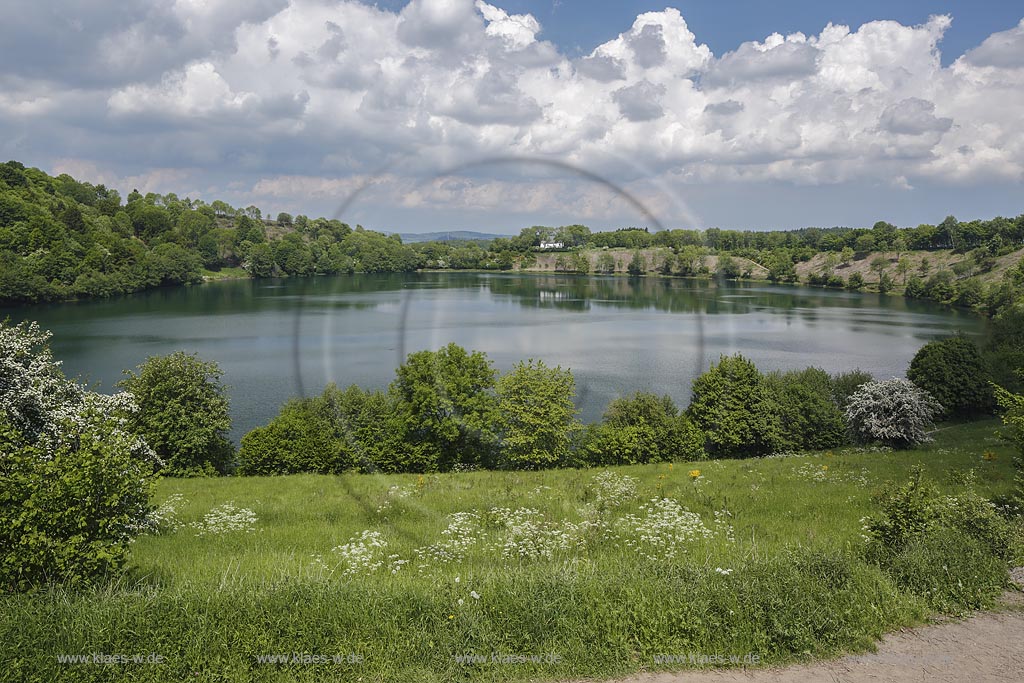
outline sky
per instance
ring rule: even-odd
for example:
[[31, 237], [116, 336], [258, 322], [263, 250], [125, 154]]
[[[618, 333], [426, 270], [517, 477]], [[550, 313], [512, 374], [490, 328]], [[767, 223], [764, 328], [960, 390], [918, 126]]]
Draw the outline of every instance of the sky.
[[45, 3], [16, 0], [0, 26], [0, 157], [117, 188], [125, 195], [132, 189], [258, 206], [266, 213], [325, 215], [387, 231], [477, 230], [512, 234], [529, 225], [583, 223], [597, 230], [620, 227], [789, 229], [810, 226], [869, 226], [879, 219], [903, 225], [1024, 213], [1024, 4], [1018, 2], [834, 2], [742, 0], [596, 3], [573, 0], [422, 0], [368, 3], [351, 0], [51, 0]]

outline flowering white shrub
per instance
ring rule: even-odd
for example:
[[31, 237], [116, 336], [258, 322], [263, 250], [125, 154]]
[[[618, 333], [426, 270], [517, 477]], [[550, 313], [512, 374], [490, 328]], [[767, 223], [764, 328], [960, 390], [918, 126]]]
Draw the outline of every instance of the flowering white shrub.
[[257, 515], [250, 509], [237, 507], [230, 502], [216, 507], [206, 514], [202, 520], [191, 525], [196, 529], [196, 536], [215, 535], [237, 532], [251, 533], [256, 530]]
[[655, 498], [641, 508], [642, 515], [627, 515], [618, 521], [624, 532], [626, 545], [643, 554], [649, 559], [670, 559], [692, 542], [710, 538], [715, 534], [706, 526], [699, 515], [690, 511], [674, 500], [666, 498]]
[[637, 489], [637, 479], [626, 475], [620, 475], [610, 470], [606, 470], [594, 476], [593, 480], [595, 488], [595, 500], [600, 507], [616, 507], [631, 499], [635, 498]]
[[54, 359], [48, 343], [52, 333], [41, 330], [35, 321], [11, 327], [0, 322], [0, 415], [29, 442], [41, 447], [50, 454], [63, 443], [74, 442], [83, 433], [103, 421], [107, 428], [113, 428], [119, 439], [130, 444], [129, 455], [150, 463], [157, 463], [155, 455], [142, 439], [131, 432], [127, 425], [127, 418], [138, 410], [134, 397], [128, 393], [106, 395], [88, 391], [80, 384], [65, 377], [60, 367], [62, 363]]
[[[347, 543], [335, 547], [331, 550], [340, 560], [338, 570], [345, 576], [370, 573], [379, 569], [383, 566], [385, 559], [382, 552], [388, 545], [380, 531], [364, 530], [361, 534], [350, 539]], [[393, 556], [388, 558], [393, 573], [397, 572], [401, 565], [396, 569], [394, 564], [398, 557]]]
[[0, 453], [4, 471], [0, 483], [0, 586], [8, 585], [20, 589], [52, 581], [80, 583], [115, 570], [124, 560], [129, 542], [145, 529], [150, 510], [155, 459], [152, 450], [126, 426], [126, 417], [137, 408], [131, 394], [107, 396], [88, 391], [81, 385], [65, 377], [47, 345], [50, 335], [33, 322], [10, 326], [0, 320]]
[[926, 432], [934, 427], [933, 418], [942, 412], [942, 407], [930, 394], [906, 379], [894, 378], [886, 381], [867, 382], [851, 395], [846, 406], [846, 417], [851, 430], [858, 439], [865, 442], [875, 441], [897, 448], [908, 448], [931, 440]]

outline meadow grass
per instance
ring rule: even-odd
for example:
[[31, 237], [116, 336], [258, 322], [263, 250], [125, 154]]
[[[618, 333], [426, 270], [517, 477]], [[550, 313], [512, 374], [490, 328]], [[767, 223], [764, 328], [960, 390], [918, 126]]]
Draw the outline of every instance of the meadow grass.
[[[935, 434], [935, 442], [917, 450], [888, 453], [856, 448], [764, 459], [666, 463], [595, 470], [454, 473], [441, 475], [310, 475], [161, 481], [156, 502], [174, 501], [178, 528], [137, 540], [127, 575], [77, 595], [58, 590], [2, 598], [3, 674], [17, 680], [388, 680], [413, 681], [601, 678], [642, 670], [670, 669], [752, 655], [761, 663], [779, 663], [869, 648], [884, 631], [920, 621], [928, 615], [923, 598], [900, 590], [885, 572], [862, 559], [862, 519], [875, 512], [871, 496], [888, 482], [904, 482], [914, 464], [950, 494], [970, 488], [990, 498], [1009, 494], [1013, 475], [1011, 449], [996, 437], [996, 421], [948, 426]], [[160, 654], [162, 664], [59, 664], [58, 654]], [[197, 527], [211, 510], [227, 504], [253, 511], [254, 523], [239, 515], [235, 531], [226, 517]], [[260, 663], [261, 655], [289, 655], [290, 663]], [[689, 662], [665, 663], [664, 656], [695, 657]], [[464, 655], [479, 655], [484, 661], [466, 664]]]

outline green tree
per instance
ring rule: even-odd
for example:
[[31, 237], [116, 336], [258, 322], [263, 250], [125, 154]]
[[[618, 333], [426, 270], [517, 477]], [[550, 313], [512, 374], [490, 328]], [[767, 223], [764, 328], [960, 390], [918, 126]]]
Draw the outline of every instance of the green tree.
[[348, 416], [337, 411], [337, 402], [332, 400], [338, 390], [332, 383], [320, 397], [293, 399], [284, 405], [277, 416], [267, 426], [255, 428], [242, 438], [239, 453], [239, 473], [247, 475], [272, 475], [304, 472], [325, 473], [340, 473], [354, 466], [352, 447], [344, 428]]
[[863, 255], [875, 250], [876, 244], [874, 236], [867, 233], [861, 235], [855, 240], [854, 249], [856, 253]]
[[781, 442], [777, 413], [765, 379], [752, 362], [738, 354], [734, 356], [723, 356], [717, 365], [713, 365], [693, 383], [693, 396], [688, 411], [690, 417], [706, 436], [706, 448], [711, 455], [721, 457], [739, 457], [765, 455], [777, 450]]
[[993, 405], [993, 393], [990, 375], [980, 351], [973, 341], [964, 336], [959, 335], [927, 343], [918, 350], [908, 368], [907, 377], [918, 386], [930, 393], [943, 407], [942, 416], [973, 417], [991, 413]]
[[453, 342], [437, 351], [423, 351], [412, 353], [398, 369], [390, 390], [407, 406], [409, 417], [408, 438], [434, 455], [436, 468], [445, 472], [458, 463], [492, 466], [495, 441], [493, 430], [497, 404], [494, 392], [496, 372], [484, 353], [467, 351]]
[[226, 437], [231, 425], [226, 389], [220, 380], [222, 373], [216, 362], [202, 360], [196, 355], [179, 351], [165, 356], [152, 356], [137, 368], [139, 372], [125, 371], [126, 378], [117, 384], [135, 397], [139, 410], [131, 419], [133, 427], [142, 435], [164, 463], [163, 470], [168, 474], [180, 476], [205, 475], [228, 472], [233, 463], [233, 447]]
[[647, 261], [643, 254], [637, 249], [633, 254], [632, 258], [627, 268], [627, 271], [630, 276], [637, 277], [645, 274], [647, 269]]
[[723, 278], [728, 279], [735, 279], [741, 276], [741, 270], [739, 265], [733, 257], [728, 254], [723, 254], [718, 257], [717, 266], [717, 274]]
[[773, 250], [767, 261], [768, 275], [769, 279], [774, 282], [791, 282], [795, 281], [797, 277], [794, 265], [790, 254], [784, 249]]
[[907, 276], [912, 267], [910, 259], [906, 256], [899, 258], [896, 268], [897, 273], [902, 276], [902, 280], [901, 284], [906, 285], [907, 283]]
[[686, 416], [680, 413], [670, 397], [643, 392], [637, 392], [629, 396], [613, 400], [604, 413], [603, 422], [588, 439], [586, 461], [590, 465], [618, 465], [677, 460], [697, 460], [704, 457], [704, 437]]
[[882, 276], [889, 264], [888, 258], [884, 256], [877, 256], [870, 263], [870, 269], [877, 274], [879, 283], [881, 282]]
[[854, 259], [855, 253], [853, 249], [849, 246], [845, 246], [841, 251], [840, 258], [842, 264], [847, 265]]
[[271, 277], [274, 273], [276, 266], [273, 250], [271, 246], [265, 243], [259, 243], [251, 246], [248, 251], [246, 260], [242, 265], [250, 274], [253, 278]]
[[568, 458], [574, 435], [582, 428], [576, 417], [576, 409], [573, 401], [575, 394], [575, 381], [570, 371], [546, 366], [543, 362], [531, 360], [517, 364], [509, 373], [502, 376], [497, 383], [501, 452], [500, 466], [510, 469], [539, 469], [560, 464]]
[[615, 272], [616, 264], [614, 256], [609, 252], [605, 251], [600, 254], [597, 260], [596, 267], [596, 272], [603, 274], [611, 274]]
[[884, 294], [890, 292], [894, 287], [894, 282], [892, 277], [887, 273], [883, 272], [880, 276], [879, 282], [878, 284], [879, 292]]
[[1024, 395], [1012, 393], [1001, 387], [995, 386], [995, 399], [1002, 412], [1001, 418], [1003, 423], [1008, 429], [1005, 438], [1013, 443], [1017, 450], [1017, 455], [1014, 460], [1015, 470], [1015, 476], [1014, 497], [1018, 506], [1024, 506]]
[[783, 447], [794, 450], [822, 450], [839, 446], [845, 441], [846, 426], [843, 414], [834, 397], [832, 380], [826, 372], [818, 368], [808, 368], [801, 371], [777, 372], [766, 375], [766, 382], [775, 401]]
[[847, 288], [851, 290], [858, 290], [863, 288], [865, 284], [863, 276], [858, 272], [850, 273], [847, 283]]

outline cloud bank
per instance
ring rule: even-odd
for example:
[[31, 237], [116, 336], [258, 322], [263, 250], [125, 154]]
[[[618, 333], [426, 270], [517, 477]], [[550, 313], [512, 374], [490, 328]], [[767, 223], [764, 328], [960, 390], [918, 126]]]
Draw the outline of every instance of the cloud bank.
[[[217, 196], [298, 209], [354, 187], [366, 187], [366, 202], [399, 207], [518, 212], [568, 211], [620, 217], [626, 210], [585, 181], [532, 167], [480, 169], [435, 179], [437, 171], [481, 159], [509, 155], [565, 161], [653, 195], [749, 186], [913, 188], [1024, 185], [1024, 24], [993, 35], [944, 68], [938, 46], [952, 19], [936, 15], [918, 27], [880, 20], [856, 28], [829, 24], [816, 35], [776, 33], [717, 56], [695, 36], [677, 9], [641, 14], [623, 33], [578, 58], [543, 40], [542, 25], [530, 14], [517, 15], [482, 0], [414, 0], [396, 13], [353, 1], [306, 0], [65, 2], [29, 4], [0, 27], [0, 127], [7, 131], [0, 154], [61, 169], [88, 169], [116, 183], [133, 182], [178, 191], [194, 188], [210, 199]], [[669, 222], [697, 220], [665, 202]], [[708, 204], [704, 220], [715, 221], [715, 205]]]

